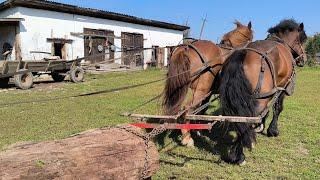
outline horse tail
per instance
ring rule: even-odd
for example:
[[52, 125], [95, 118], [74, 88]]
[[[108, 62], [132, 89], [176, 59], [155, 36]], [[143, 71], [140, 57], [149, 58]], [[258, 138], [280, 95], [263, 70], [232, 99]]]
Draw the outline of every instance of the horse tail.
[[[257, 101], [252, 95], [252, 89], [251, 85], [244, 72], [243, 62], [247, 53], [245, 50], [238, 50], [233, 53], [227, 60], [221, 71], [222, 79], [221, 78], [220, 94], [221, 108], [223, 115], [228, 116], [243, 116], [252, 117], [256, 116], [256, 109]], [[233, 124], [238, 135], [238, 140], [241, 146], [251, 149], [253, 144], [256, 140], [256, 136], [254, 131], [250, 124], [244, 123], [235, 123]]]
[[171, 115], [177, 114], [179, 112], [181, 105], [186, 97], [188, 90], [190, 82], [191, 77], [190, 68], [190, 60], [185, 50], [179, 50], [181, 51], [176, 51], [176, 52], [172, 57], [169, 66], [167, 76], [168, 77], [165, 84], [164, 92], [163, 107], [166, 114]]

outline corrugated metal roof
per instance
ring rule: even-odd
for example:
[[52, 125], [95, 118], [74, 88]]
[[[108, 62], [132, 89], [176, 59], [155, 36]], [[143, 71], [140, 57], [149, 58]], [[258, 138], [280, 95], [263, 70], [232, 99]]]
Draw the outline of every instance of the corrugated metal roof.
[[119, 21], [137, 24], [150, 26], [163, 28], [176, 30], [183, 31], [191, 28], [189, 27], [160, 21], [141, 18], [124, 14], [95, 9], [79, 7], [77, 6], [66, 4], [51, 1], [43, 0], [8, 0], [0, 4], [0, 11], [6, 9], [14, 7], [25, 7], [53, 11], [81, 15], [93, 17], [106, 19]]

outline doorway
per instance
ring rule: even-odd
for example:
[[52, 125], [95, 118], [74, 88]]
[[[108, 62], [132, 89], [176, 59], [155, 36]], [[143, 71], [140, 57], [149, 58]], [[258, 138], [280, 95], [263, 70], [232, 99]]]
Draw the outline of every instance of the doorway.
[[144, 43], [143, 34], [132, 33], [122, 32], [121, 36], [122, 40], [122, 64], [132, 67], [133, 66], [143, 66], [144, 54], [144, 49], [143, 51]]
[[98, 29], [94, 29], [84, 28], [84, 35], [85, 33], [84, 40], [84, 54], [86, 58], [86, 61], [88, 61], [92, 64], [103, 62], [107, 64], [113, 63], [114, 55], [113, 44], [114, 46], [114, 33], [113, 31]]

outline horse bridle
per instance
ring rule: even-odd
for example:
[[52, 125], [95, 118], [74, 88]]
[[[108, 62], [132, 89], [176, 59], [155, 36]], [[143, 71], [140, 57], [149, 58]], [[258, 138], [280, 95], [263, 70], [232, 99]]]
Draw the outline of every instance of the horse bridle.
[[276, 35], [274, 34], [273, 34], [269, 37], [273, 37], [276, 38], [279, 42], [284, 44], [289, 47], [292, 52], [297, 55], [299, 55], [293, 59], [295, 60], [293, 61], [297, 62], [297, 60], [298, 60], [302, 57], [303, 57], [304, 52], [302, 45], [299, 40], [300, 37], [298, 36], [293, 43], [293, 45], [297, 43], [299, 45], [301, 52], [303, 52], [302, 54], [300, 54], [288, 43]]

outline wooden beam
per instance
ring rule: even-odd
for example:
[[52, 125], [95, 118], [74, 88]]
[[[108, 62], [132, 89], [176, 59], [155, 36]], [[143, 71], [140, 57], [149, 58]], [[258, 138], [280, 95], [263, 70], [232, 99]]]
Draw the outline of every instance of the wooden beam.
[[132, 123], [131, 125], [141, 128], [146, 129], [153, 129], [157, 128], [161, 126], [162, 126], [166, 127], [164, 128], [169, 130], [177, 129], [194, 130], [211, 130], [213, 125], [213, 123], [203, 124], [187, 124], [169, 123], [162, 124], [154, 123]]
[[261, 118], [259, 117], [249, 117], [231, 116], [217, 116], [199, 115], [187, 115], [186, 118], [186, 120], [196, 121], [200, 120], [201, 121], [206, 121], [211, 122], [213, 121], [230, 122], [249, 123], [261, 123]]
[[79, 33], [71, 32], [70, 34], [73, 36], [85, 36], [98, 37], [109, 38], [120, 39], [124, 39], [118, 36], [113, 36], [99, 35], [91, 34], [83, 33]]
[[[70, 35], [75, 36], [81, 36], [96, 37], [108, 38], [119, 39], [126, 39], [128, 38], [124, 38], [119, 36], [113, 36], [99, 35], [85, 33], [81, 33], [71, 32]], [[144, 38], [143, 40], [148, 40]]]
[[25, 21], [25, 19], [23, 18], [0, 18], [0, 22], [18, 22]]
[[[221, 122], [230, 122], [249, 123], [261, 123], [261, 118], [259, 117], [248, 117], [228, 116], [218, 116], [198, 115], [186, 115], [183, 119], [191, 121], [201, 121], [212, 122], [216, 121]], [[126, 114], [125, 116], [141, 120], [145, 120], [148, 119], [165, 121], [166, 122], [174, 120], [176, 120], [179, 118], [176, 116], [165, 116], [155, 115], [135, 114]]]

